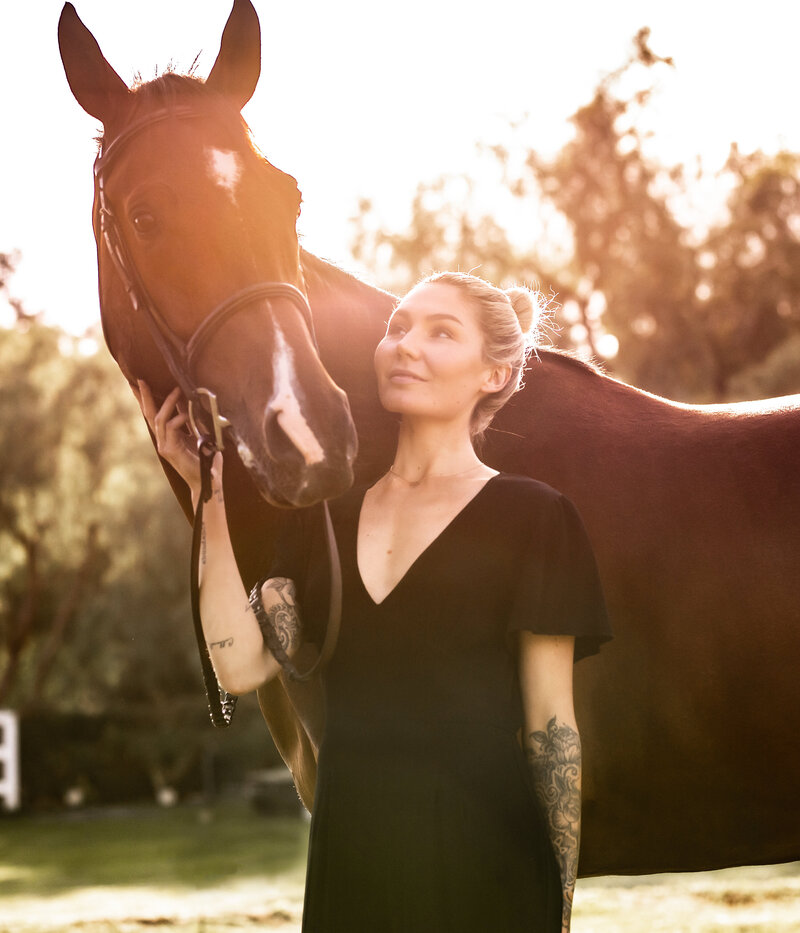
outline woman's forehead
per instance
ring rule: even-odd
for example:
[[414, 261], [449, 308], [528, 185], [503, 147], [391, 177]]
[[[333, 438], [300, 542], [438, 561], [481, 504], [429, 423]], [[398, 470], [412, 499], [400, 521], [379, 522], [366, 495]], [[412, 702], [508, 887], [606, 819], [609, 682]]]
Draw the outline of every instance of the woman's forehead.
[[471, 304], [465, 300], [459, 289], [449, 284], [448, 283], [422, 283], [411, 290], [399, 303], [395, 309], [394, 314], [406, 314], [411, 316], [430, 317], [445, 315], [455, 317], [464, 324], [476, 323], [475, 314]]

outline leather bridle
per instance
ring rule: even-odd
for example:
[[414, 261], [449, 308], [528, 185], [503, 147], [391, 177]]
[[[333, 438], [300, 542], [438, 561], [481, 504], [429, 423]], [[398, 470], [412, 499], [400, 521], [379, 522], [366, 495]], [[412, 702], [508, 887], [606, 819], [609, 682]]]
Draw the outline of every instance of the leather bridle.
[[[191, 107], [178, 106], [157, 110], [133, 122], [101, 149], [94, 163], [95, 197], [95, 223], [134, 311], [143, 316], [153, 340], [187, 401], [190, 424], [197, 439], [201, 470], [201, 491], [194, 519], [191, 571], [191, 595], [194, 626], [212, 722], [221, 728], [230, 724], [237, 697], [226, 692], [218, 684], [202, 629], [199, 608], [199, 563], [203, 505], [211, 496], [211, 463], [216, 452], [224, 449], [223, 432], [231, 424], [219, 410], [215, 393], [197, 382], [196, 373], [197, 361], [218, 329], [239, 311], [257, 302], [265, 302], [270, 311], [274, 301], [285, 300], [299, 310], [306, 325], [313, 344], [317, 348], [311, 311], [306, 296], [292, 284], [280, 282], [262, 282], [249, 285], [224, 300], [205, 317], [187, 342], [176, 334], [150, 295], [127, 248], [119, 223], [110, 206], [105, 190], [106, 173], [127, 144], [142, 131], [169, 120], [199, 118], [201, 114]], [[336, 647], [341, 615], [341, 570], [328, 504], [323, 502], [324, 515], [331, 574], [328, 626], [318, 659], [308, 670], [301, 673], [292, 667], [290, 675], [293, 680], [307, 681], [327, 663]], [[193, 408], [203, 397], [207, 400], [212, 434], [204, 433]]]
[[235, 293], [214, 308], [202, 321], [187, 342], [175, 333], [149, 293], [128, 250], [118, 220], [109, 203], [105, 189], [106, 173], [127, 144], [142, 131], [172, 119], [194, 119], [202, 115], [190, 106], [158, 109], [135, 121], [101, 149], [94, 164], [95, 206], [100, 233], [133, 309], [143, 316], [152, 338], [189, 405], [189, 413], [193, 429], [199, 438], [193, 406], [203, 397], [207, 399], [216, 446], [223, 450], [222, 432], [230, 423], [219, 411], [214, 392], [197, 384], [196, 374], [197, 360], [211, 338], [234, 314], [258, 301], [266, 301], [270, 308], [274, 300], [286, 299], [299, 310], [315, 347], [316, 343], [311, 310], [305, 295], [293, 285], [281, 282], [263, 282], [252, 284]]

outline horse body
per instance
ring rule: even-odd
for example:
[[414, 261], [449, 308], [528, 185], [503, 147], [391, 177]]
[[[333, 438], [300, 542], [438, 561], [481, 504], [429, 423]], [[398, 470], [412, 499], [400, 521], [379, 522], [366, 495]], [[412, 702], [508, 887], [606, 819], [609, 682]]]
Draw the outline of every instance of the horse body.
[[800, 442], [800, 397], [744, 405], [693, 407], [674, 404], [634, 390], [574, 361], [546, 353], [528, 370], [526, 389], [497, 420], [499, 431], [526, 428], [524, 438], [493, 437], [485, 454], [494, 466], [536, 476], [564, 492], [578, 505], [594, 545], [615, 631], [615, 641], [576, 670], [576, 708], [585, 747], [585, 826], [581, 870], [586, 874], [696, 869], [798, 858], [800, 846], [796, 799], [800, 752], [790, 737], [800, 725], [796, 672], [800, 658], [800, 585], [795, 570], [800, 547], [800, 492], [794, 479]]
[[[585, 750], [582, 874], [685, 870], [800, 858], [795, 798], [800, 772], [796, 675], [800, 660], [797, 557], [800, 552], [800, 491], [794, 478], [800, 441], [800, 398], [739, 406], [693, 407], [671, 403], [623, 385], [560, 353], [543, 351], [527, 372], [525, 388], [496, 417], [481, 454], [497, 469], [534, 476], [560, 489], [577, 504], [593, 542], [617, 637], [576, 670], [576, 704]], [[107, 179], [109, 203], [118, 211], [133, 263], [180, 341], [230, 292], [268, 278], [293, 283], [306, 292], [312, 309], [319, 357], [301, 314], [281, 303], [252, 302], [217, 331], [197, 364], [232, 422], [237, 444], [225, 447], [225, 488], [232, 541], [246, 586], [255, 581], [269, 563], [279, 505], [298, 505], [343, 490], [350, 481], [371, 482], [391, 463], [397, 423], [379, 406], [371, 359], [395, 299], [299, 249], [294, 227], [297, 203], [295, 182], [253, 152], [235, 115], [256, 84], [253, 11], [247, 0], [235, 0], [219, 57], [205, 86], [161, 81], [151, 99], [137, 91], [135, 105], [69, 4], [62, 15], [60, 38], [67, 76], [80, 103], [104, 122], [107, 137], [119, 133], [173, 93], [200, 115], [144, 127]], [[102, 311], [106, 340], [128, 381], [144, 377], [162, 397], [175, 381], [141, 315], [134, 314], [95, 213]], [[322, 731], [319, 683], [291, 684], [278, 679], [258, 692], [265, 719], [307, 805], [313, 800], [315, 753]], [[174, 491], [188, 512], [187, 488], [165, 464]], [[237, 57], [250, 62], [248, 75], [237, 77]]]

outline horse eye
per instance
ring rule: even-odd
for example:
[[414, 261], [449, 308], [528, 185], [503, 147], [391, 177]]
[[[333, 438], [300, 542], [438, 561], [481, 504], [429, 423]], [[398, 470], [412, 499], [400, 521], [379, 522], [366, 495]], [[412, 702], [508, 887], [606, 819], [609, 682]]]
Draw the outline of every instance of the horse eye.
[[154, 215], [148, 211], [138, 211], [132, 216], [131, 220], [137, 233], [143, 236], [149, 235], [155, 232], [157, 225]]

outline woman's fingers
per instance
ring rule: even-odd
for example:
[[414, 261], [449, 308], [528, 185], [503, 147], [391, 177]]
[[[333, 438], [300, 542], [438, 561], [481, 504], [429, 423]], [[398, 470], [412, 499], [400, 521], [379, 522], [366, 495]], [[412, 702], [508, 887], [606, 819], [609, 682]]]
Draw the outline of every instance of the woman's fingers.
[[180, 388], [172, 389], [158, 409], [148, 384], [139, 379], [137, 388], [134, 392], [149, 427], [153, 434], [159, 455], [176, 470], [189, 486], [193, 493], [199, 486], [199, 459], [193, 445], [189, 434], [185, 429], [189, 418]]
[[180, 388], [175, 388], [169, 393], [157, 410], [152, 393], [148, 385], [140, 379], [138, 398], [146, 421], [155, 438], [157, 448], [160, 454], [164, 455], [177, 446], [184, 446], [178, 435], [178, 430], [182, 425], [185, 419], [177, 409], [177, 403], [181, 395]]
[[153, 420], [153, 427], [157, 442], [160, 446], [166, 439], [167, 424], [175, 413], [178, 399], [181, 393], [179, 388], [174, 388], [167, 396], [159, 409], [155, 414]]
[[177, 430], [187, 424], [189, 420], [187, 413], [179, 411], [178, 414], [168, 420], [166, 426], [169, 431]]
[[152, 393], [147, 384], [140, 380], [138, 397], [145, 418], [154, 436], [159, 453], [169, 459], [171, 454], [180, 454], [188, 449], [188, 435], [183, 429], [188, 420], [188, 415], [177, 406], [182, 397], [180, 389], [176, 387], [166, 397], [157, 410]]

